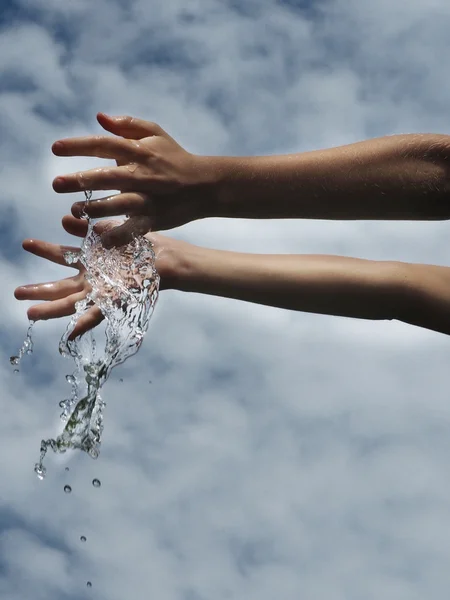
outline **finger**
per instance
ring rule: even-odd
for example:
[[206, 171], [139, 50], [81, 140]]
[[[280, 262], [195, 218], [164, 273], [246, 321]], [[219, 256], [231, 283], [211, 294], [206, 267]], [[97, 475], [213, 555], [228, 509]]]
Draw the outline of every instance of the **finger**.
[[62, 220], [62, 224], [65, 231], [72, 235], [82, 238], [86, 236], [88, 229], [88, 223], [86, 219], [81, 219], [71, 215], [65, 215]]
[[100, 310], [97, 306], [91, 306], [78, 321], [69, 337], [69, 340], [73, 340], [78, 337], [97, 326], [104, 318], [104, 317]]
[[52, 319], [72, 315], [75, 311], [75, 303], [85, 298], [87, 292], [83, 291], [71, 295], [64, 298], [35, 305], [29, 308], [27, 314], [29, 319], [35, 321]]
[[103, 246], [108, 249], [117, 246], [121, 246], [127, 244], [135, 237], [144, 235], [150, 231], [152, 221], [150, 217], [141, 215], [131, 217], [121, 225], [103, 233], [101, 238]]
[[122, 166], [98, 168], [76, 173], [56, 177], [53, 181], [53, 188], [56, 192], [63, 193], [67, 193], [88, 190], [103, 190], [144, 191], [148, 185], [148, 181], [135, 176], [135, 169], [129, 169], [127, 165]]
[[52, 146], [53, 153], [58, 156], [78, 156], [95, 157], [109, 159], [116, 159], [130, 163], [134, 162], [147, 155], [148, 151], [139, 143], [119, 137], [99, 135], [94, 136], [88, 136], [68, 138], [56, 141]]
[[97, 120], [104, 129], [116, 135], [131, 139], [140, 139], [151, 136], [155, 136], [168, 137], [167, 133], [161, 128], [158, 124], [129, 116], [110, 116], [103, 113], [97, 113]]
[[78, 263], [74, 263], [69, 265], [65, 262], [64, 254], [68, 252], [79, 253], [79, 248], [75, 247], [59, 245], [39, 240], [28, 239], [24, 241], [22, 245], [25, 250], [39, 257], [44, 258], [54, 263], [66, 266], [69, 266], [77, 268]]
[[130, 214], [134, 212], [141, 212], [149, 206], [149, 200], [147, 195], [138, 193], [129, 192], [123, 193], [108, 197], [94, 200], [89, 202], [77, 202], [72, 205], [72, 214], [76, 217], [80, 217], [84, 210], [91, 218], [98, 218]]
[[[70, 215], [63, 216], [62, 223], [64, 228], [69, 234], [78, 236], [79, 237], [85, 237], [88, 230], [88, 222], [84, 219], [80, 219]], [[115, 220], [107, 220], [98, 222], [94, 226], [94, 231], [99, 235], [107, 230], [120, 225], [123, 221]]]
[[81, 291], [83, 290], [86, 284], [84, 276], [77, 275], [77, 276], [46, 283], [30, 284], [18, 287], [14, 293], [17, 300], [30, 300], [51, 301], [60, 299]]

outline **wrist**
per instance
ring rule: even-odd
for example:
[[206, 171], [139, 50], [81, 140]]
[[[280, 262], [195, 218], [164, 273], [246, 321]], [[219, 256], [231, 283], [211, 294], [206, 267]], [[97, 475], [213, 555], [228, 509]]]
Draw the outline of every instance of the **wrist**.
[[202, 264], [202, 253], [208, 252], [207, 249], [198, 247], [187, 242], [151, 233], [146, 236], [154, 245], [156, 269], [160, 277], [160, 289], [171, 289], [181, 291], [196, 291], [192, 282], [195, 278], [195, 274], [199, 269]]
[[441, 266], [424, 264], [405, 264], [404, 291], [404, 301], [401, 313], [400, 320], [418, 326], [450, 335], [450, 268]]
[[174, 249], [174, 256], [172, 273], [171, 278], [171, 289], [187, 292], [196, 292], [198, 287], [198, 279], [204, 277], [201, 273], [207, 266], [207, 258], [209, 249], [200, 247], [184, 242], [182, 247]]
[[243, 157], [211, 156], [200, 156], [199, 159], [199, 168], [202, 191], [200, 195], [202, 199], [200, 210], [202, 218], [213, 217], [231, 217], [235, 216], [232, 204], [234, 183], [242, 179], [246, 166], [247, 159]]

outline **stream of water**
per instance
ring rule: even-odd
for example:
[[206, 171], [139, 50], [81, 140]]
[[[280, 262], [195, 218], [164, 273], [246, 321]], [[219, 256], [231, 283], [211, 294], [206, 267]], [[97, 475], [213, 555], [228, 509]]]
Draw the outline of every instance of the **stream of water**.
[[[59, 353], [74, 360], [74, 371], [65, 377], [71, 386], [71, 396], [61, 401], [63, 429], [56, 439], [42, 440], [39, 459], [34, 468], [39, 478], [45, 478], [44, 458], [49, 448], [56, 452], [64, 452], [70, 449], [81, 449], [95, 459], [99, 455], [103, 425], [103, 411], [105, 404], [99, 392], [113, 369], [138, 351], [142, 343], [158, 297], [159, 279], [155, 266], [155, 257], [151, 243], [144, 237], [136, 237], [128, 244], [118, 248], [106, 249], [102, 246], [100, 237], [94, 230], [94, 222], [88, 219], [88, 231], [77, 253], [66, 253], [65, 258], [68, 265], [80, 261], [86, 270], [85, 275], [91, 289], [85, 298], [75, 304], [75, 311], [59, 344]], [[106, 327], [98, 327], [72, 340], [70, 335], [81, 317], [94, 305], [100, 309], [106, 323]], [[10, 361], [13, 366], [18, 366], [23, 355], [32, 351], [33, 345], [31, 334], [33, 323], [30, 323], [26, 339], [17, 356], [11, 357]], [[91, 200], [88, 193], [86, 199]]]

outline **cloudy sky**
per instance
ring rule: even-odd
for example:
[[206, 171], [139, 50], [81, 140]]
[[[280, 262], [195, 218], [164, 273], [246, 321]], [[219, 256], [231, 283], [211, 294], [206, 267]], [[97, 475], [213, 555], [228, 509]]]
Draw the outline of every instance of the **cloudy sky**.
[[[159, 123], [189, 151], [201, 154], [273, 154], [322, 148], [387, 134], [414, 132], [449, 133], [450, 80], [448, 73], [450, 6], [447, 0], [175, 0], [0, 0], [0, 272], [2, 281], [0, 467], [0, 597], [10, 600], [124, 600], [327, 599], [340, 600], [410, 600], [445, 597], [450, 585], [450, 410], [448, 399], [450, 340], [445, 336], [393, 322], [377, 323], [295, 313], [199, 295], [163, 291], [141, 352], [113, 374], [103, 393], [107, 404], [102, 454], [97, 461], [76, 453], [62, 457], [49, 456], [47, 480], [39, 482], [33, 472], [41, 438], [59, 433], [58, 402], [70, 391], [63, 377], [73, 369], [56, 351], [65, 321], [41, 323], [35, 329], [35, 352], [14, 376], [7, 359], [19, 348], [27, 329], [26, 304], [13, 300], [13, 289], [20, 284], [67, 276], [64, 269], [25, 255], [19, 244], [25, 236], [68, 242], [59, 222], [74, 199], [52, 192], [52, 177], [94, 164], [87, 159], [56, 159], [49, 150], [56, 138], [99, 132], [95, 112], [136, 115]], [[172, 235], [203, 245], [253, 252], [330, 253], [371, 258], [448, 264], [448, 223], [266, 222], [207, 220], [173, 231]], [[102, 480], [101, 489], [91, 486], [94, 476]], [[67, 483], [74, 489], [70, 496], [62, 490]]]

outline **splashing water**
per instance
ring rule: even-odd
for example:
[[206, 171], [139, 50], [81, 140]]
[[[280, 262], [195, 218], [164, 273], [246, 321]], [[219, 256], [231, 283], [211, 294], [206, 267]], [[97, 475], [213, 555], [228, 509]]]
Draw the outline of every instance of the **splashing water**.
[[[87, 270], [85, 276], [92, 290], [85, 298], [75, 304], [76, 311], [60, 341], [59, 350], [62, 355], [72, 357], [76, 367], [72, 375], [65, 377], [72, 388], [71, 397], [60, 402], [63, 412], [60, 417], [66, 424], [62, 432], [56, 439], [42, 440], [39, 461], [35, 466], [35, 472], [41, 480], [45, 477], [46, 471], [43, 463], [48, 447], [55, 452], [64, 452], [70, 448], [77, 448], [86, 452], [93, 458], [98, 458], [103, 427], [103, 408], [105, 404], [100, 395], [100, 389], [109, 377], [112, 369], [137, 352], [141, 345], [158, 297], [159, 279], [155, 266], [155, 256], [150, 242], [145, 237], [136, 237], [128, 245], [107, 250], [102, 246], [100, 237], [94, 230], [94, 223], [88, 219], [88, 230], [78, 253], [67, 252], [65, 256], [66, 264], [73, 264], [79, 261]], [[92, 330], [73, 340], [69, 338], [79, 320], [94, 304], [100, 309], [106, 321], [104, 333], [104, 350], [100, 353]], [[90, 194], [86, 194], [86, 201], [90, 201]]]
[[[10, 364], [16, 367], [20, 364], [22, 357], [26, 354], [30, 355], [33, 351], [32, 330], [35, 322], [30, 319], [29, 324], [26, 336], [22, 346], [19, 351], [18, 355], [10, 357]], [[18, 373], [19, 371], [18, 369], [14, 369], [14, 373]]]

